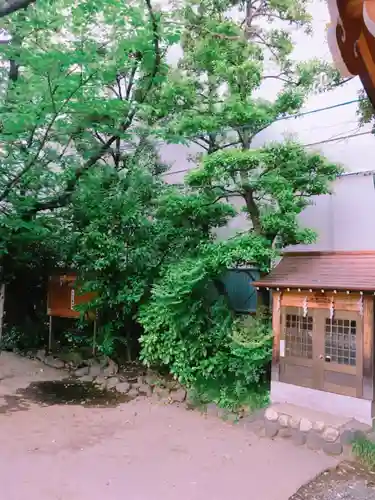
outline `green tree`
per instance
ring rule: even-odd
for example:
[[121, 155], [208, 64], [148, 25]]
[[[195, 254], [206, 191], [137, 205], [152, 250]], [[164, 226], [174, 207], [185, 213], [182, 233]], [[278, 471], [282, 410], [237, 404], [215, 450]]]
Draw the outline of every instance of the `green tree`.
[[[0, 45], [2, 79], [0, 109], [0, 263], [2, 280], [15, 287], [15, 296], [19, 293], [19, 303], [31, 305], [33, 284], [44, 282], [53, 268], [69, 261], [67, 253], [71, 248], [71, 212], [76, 191], [94, 186], [87, 175], [106, 165], [116, 173], [126, 172], [134, 158], [147, 156], [146, 138], [151, 124], [147, 119], [153, 108], [152, 96], [163, 83], [167, 73], [165, 54], [168, 47], [178, 39], [178, 29], [169, 22], [171, 15], [156, 10], [149, 0], [137, 0], [126, 2], [84, 0], [78, 4], [69, 0], [41, 0], [24, 11], [18, 11], [4, 20], [3, 27], [10, 37], [10, 43]], [[17, 315], [15, 310], [15, 319], [26, 316], [26, 310]]]
[[[242, 17], [233, 20], [227, 15], [230, 2], [209, 0], [184, 9], [184, 28], [182, 32], [184, 54], [172, 80], [167, 81], [181, 97], [174, 115], [169, 116], [168, 125], [172, 139], [191, 137], [204, 151], [197, 159], [199, 166], [188, 173], [187, 184], [192, 191], [211, 198], [215, 203], [241, 198], [249, 225], [247, 229], [225, 242], [208, 242], [201, 246], [199, 254], [170, 265], [154, 288], [151, 301], [142, 308], [140, 318], [145, 330], [142, 340], [142, 356], [146, 363], [166, 366], [182, 381], [223, 405], [236, 406], [247, 401], [250, 392], [259, 390], [265, 378], [270, 357], [269, 336], [264, 321], [243, 325], [228, 308], [221, 276], [227, 268], [256, 264], [262, 272], [267, 272], [273, 259], [285, 245], [313, 242], [315, 235], [310, 229], [299, 227], [298, 216], [314, 196], [329, 192], [330, 184], [342, 170], [317, 153], [306, 151], [300, 144], [290, 141], [269, 144], [260, 148], [251, 147], [254, 137], [279, 118], [299, 110], [313, 86], [315, 77], [323, 70], [338, 78], [331, 68], [317, 61], [295, 64], [291, 56], [293, 47], [290, 32], [283, 28], [268, 28], [277, 19], [282, 25], [292, 25], [310, 30], [309, 18], [304, 1], [295, 0], [266, 2], [249, 0], [238, 5]], [[260, 86], [268, 77], [280, 82], [280, 90], [274, 101], [256, 97]], [[239, 330], [250, 341], [244, 349], [232, 332]]]
[[[211, 228], [224, 225], [234, 213], [230, 205], [212, 202], [212, 196], [196, 193], [184, 194], [180, 188], [166, 185], [161, 177], [160, 166], [152, 154], [135, 159], [126, 172], [119, 173], [108, 167], [92, 170], [76, 194], [68, 222], [70, 242], [67, 246], [71, 265], [83, 279], [85, 289], [97, 292], [97, 298], [85, 308], [94, 306], [99, 314], [99, 345], [103, 343], [103, 339], [109, 337], [126, 343], [128, 359], [133, 359], [138, 350], [138, 339], [142, 331], [137, 320], [139, 308], [149, 300], [153, 284], [170, 264], [198, 254], [201, 245], [213, 241]], [[113, 350], [116, 345], [112, 343]]]

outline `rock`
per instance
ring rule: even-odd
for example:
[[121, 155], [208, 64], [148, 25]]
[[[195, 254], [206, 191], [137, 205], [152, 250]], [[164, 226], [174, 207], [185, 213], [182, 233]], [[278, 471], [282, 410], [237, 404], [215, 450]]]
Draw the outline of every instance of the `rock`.
[[292, 429], [292, 441], [296, 446], [300, 446], [305, 445], [305, 444], [307, 440], [307, 434], [304, 432], [299, 431], [301, 430], [296, 429]]
[[223, 420], [226, 421], [230, 419], [231, 412], [230, 410], [226, 408], [222, 408], [218, 407], [218, 417]]
[[145, 377], [142, 375], [141, 375], [137, 377], [137, 382], [139, 385], [140, 386], [144, 385], [146, 381], [145, 382]]
[[325, 442], [323, 446], [323, 451], [328, 455], [335, 456], [339, 455], [343, 452], [343, 448], [342, 444], [338, 441], [334, 442]]
[[93, 382], [94, 378], [93, 376], [89, 375], [85, 375], [79, 378], [80, 382], [85, 383]]
[[150, 397], [152, 395], [152, 391], [151, 387], [146, 384], [141, 384], [137, 389], [140, 394], [143, 395]]
[[103, 367], [102, 372], [103, 376], [108, 377], [109, 377], [113, 376], [117, 374], [119, 369], [118, 365], [113, 360], [109, 359], [108, 365], [104, 368]]
[[35, 356], [37, 360], [44, 362], [44, 361], [46, 357], [46, 353], [45, 349], [41, 349], [39, 350], [38, 350]]
[[85, 366], [78, 369], [74, 372], [74, 375], [79, 378], [89, 374], [89, 367]]
[[252, 423], [252, 427], [249, 430], [259, 437], [262, 438], [267, 437], [266, 434], [264, 423], [264, 421], [257, 421]]
[[208, 403], [206, 407], [206, 414], [208, 415], [217, 417], [218, 415], [218, 410], [219, 410], [216, 404], [214, 403]]
[[47, 356], [44, 361], [44, 363], [48, 366], [53, 367], [51, 368], [61, 369], [65, 367], [65, 365], [64, 361], [61, 360], [52, 356]]
[[268, 408], [265, 412], [265, 420], [267, 420], [273, 422], [277, 422], [277, 421], [279, 417], [278, 413], [272, 408]]
[[312, 422], [309, 420], [305, 418], [302, 418], [300, 422], [300, 426], [299, 428], [301, 432], [309, 432], [312, 428]]
[[340, 443], [345, 446], [346, 445], [351, 445], [353, 442], [355, 438], [354, 435], [354, 431], [350, 429], [346, 429], [341, 433], [340, 438]]
[[323, 447], [324, 443], [324, 441], [321, 435], [315, 431], [310, 431], [307, 435], [307, 441], [306, 439], [307, 446], [309, 449], [314, 450], [319, 450]]
[[320, 433], [322, 433], [324, 431], [325, 427], [325, 423], [322, 421], [314, 421], [313, 424], [312, 429], [317, 432]]
[[[115, 388], [117, 392], [121, 393], [122, 394], [128, 394], [131, 388], [130, 384], [127, 382], [121, 382], [117, 384], [116, 384]], [[108, 385], [107, 386], [108, 388]]]
[[277, 435], [280, 427], [278, 422], [269, 419], [265, 419], [264, 423], [265, 435], [266, 437], [273, 438]]
[[357, 440], [366, 439], [368, 434], [361, 430], [354, 430], [353, 432], [354, 436], [354, 440]]
[[339, 431], [335, 428], [331, 427], [327, 427], [323, 433], [322, 436], [325, 442], [329, 442], [332, 443], [336, 441], [338, 439], [339, 435]]
[[160, 387], [156, 387], [154, 390], [154, 394], [158, 397], [159, 400], [165, 400], [169, 399], [169, 389]]
[[108, 379], [107, 380], [107, 384], [106, 386], [108, 390], [114, 389], [116, 386], [116, 385], [120, 383], [120, 380], [116, 377], [112, 377]]
[[127, 396], [132, 399], [135, 399], [139, 394], [137, 389], [132, 387], [127, 393]]
[[289, 416], [284, 414], [281, 414], [278, 419], [279, 423], [281, 427], [288, 427], [289, 425]]
[[96, 378], [94, 383], [102, 389], [106, 389], [107, 384], [107, 380], [104, 376], [100, 376]]
[[279, 430], [278, 435], [279, 436], [283, 438], [291, 438], [292, 436], [292, 429], [291, 429], [288, 427], [283, 427]]
[[148, 373], [144, 378], [145, 383], [149, 385], [150, 387], [154, 387], [155, 386], [158, 379], [158, 377], [157, 376], [152, 374], [153, 373]]
[[181, 403], [185, 401], [186, 397], [186, 390], [182, 388], [174, 390], [173, 389], [170, 393], [170, 397], [173, 402]]
[[251, 421], [255, 422], [254, 421], [264, 420], [266, 408], [261, 408], [257, 410], [252, 410], [243, 418], [246, 418], [249, 422]]
[[89, 367], [89, 375], [96, 377], [102, 374], [102, 369], [100, 365], [101, 364], [94, 364]]
[[232, 412], [227, 412], [225, 416], [225, 420], [228, 422], [233, 423], [233, 424], [238, 422], [238, 415], [236, 413]]
[[373, 430], [372, 427], [359, 421], [355, 419], [351, 419], [344, 427], [355, 431], [362, 431], [365, 435]]
[[366, 439], [373, 443], [375, 443], [375, 432], [371, 432], [366, 435]]
[[299, 429], [300, 427], [300, 418], [292, 417], [290, 417], [289, 420], [289, 424], [290, 428], [295, 429]]

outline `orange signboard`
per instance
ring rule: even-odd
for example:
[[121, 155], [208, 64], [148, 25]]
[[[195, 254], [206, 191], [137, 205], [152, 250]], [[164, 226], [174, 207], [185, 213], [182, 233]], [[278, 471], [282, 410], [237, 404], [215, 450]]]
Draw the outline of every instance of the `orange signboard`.
[[47, 308], [47, 313], [49, 316], [69, 318], [80, 318], [80, 313], [74, 308], [77, 306], [89, 302], [96, 296], [93, 292], [80, 294], [75, 287], [76, 281], [76, 277], [73, 273], [68, 275], [54, 276], [49, 277], [48, 289]]
[[359, 76], [367, 94], [375, 108], [375, 0], [328, 0], [328, 5], [331, 21], [327, 28], [328, 32], [328, 41], [333, 58], [337, 68], [343, 77], [355, 76]]

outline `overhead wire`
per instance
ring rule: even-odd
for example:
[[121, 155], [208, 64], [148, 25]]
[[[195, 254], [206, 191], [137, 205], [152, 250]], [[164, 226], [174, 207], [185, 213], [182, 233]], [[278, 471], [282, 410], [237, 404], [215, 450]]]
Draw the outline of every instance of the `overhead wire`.
[[[347, 135], [339, 137], [335, 137], [306, 144], [303, 144], [303, 147], [311, 147], [324, 144], [335, 142], [335, 141], [346, 140], [357, 137], [369, 135], [373, 135], [373, 131], [364, 131], [366, 132], [361, 132]], [[187, 168], [184, 168], [186, 169], [182, 169], [174, 171], [169, 171], [163, 174], [163, 176], [167, 176], [177, 174], [188, 172], [191, 169]]]

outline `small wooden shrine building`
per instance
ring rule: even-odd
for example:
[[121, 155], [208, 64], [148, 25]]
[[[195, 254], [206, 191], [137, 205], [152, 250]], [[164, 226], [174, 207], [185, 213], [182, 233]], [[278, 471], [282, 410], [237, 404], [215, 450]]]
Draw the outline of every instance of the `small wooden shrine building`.
[[374, 343], [375, 252], [311, 252], [297, 253], [287, 252], [268, 276], [254, 283], [258, 287], [265, 287], [272, 292], [272, 322], [274, 335], [271, 388], [271, 402], [289, 403], [307, 407], [317, 410], [349, 416], [370, 424], [375, 416]]

